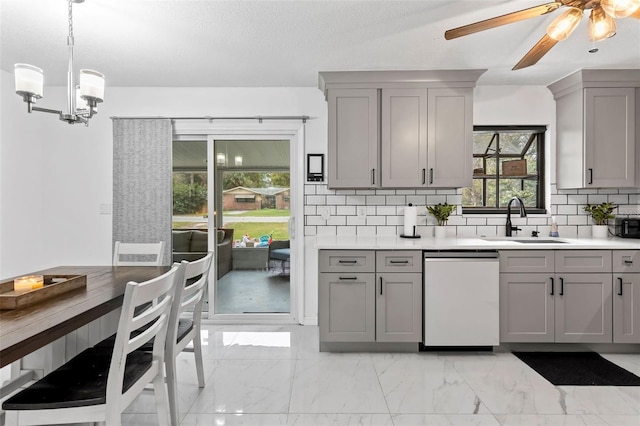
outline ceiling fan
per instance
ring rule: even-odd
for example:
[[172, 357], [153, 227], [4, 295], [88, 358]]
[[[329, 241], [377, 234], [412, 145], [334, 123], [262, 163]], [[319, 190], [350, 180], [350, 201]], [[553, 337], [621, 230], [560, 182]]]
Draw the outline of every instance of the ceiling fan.
[[589, 18], [588, 29], [589, 38], [593, 43], [613, 36], [616, 32], [615, 18], [623, 18], [629, 16], [640, 19], [640, 0], [560, 0], [499, 16], [445, 31], [445, 39], [449, 40], [493, 28], [551, 13], [562, 7], [567, 9], [553, 21], [547, 28], [546, 33], [520, 61], [516, 64], [512, 70], [522, 69], [536, 64], [557, 42], [565, 39], [573, 32], [580, 22], [585, 10], [591, 10]]

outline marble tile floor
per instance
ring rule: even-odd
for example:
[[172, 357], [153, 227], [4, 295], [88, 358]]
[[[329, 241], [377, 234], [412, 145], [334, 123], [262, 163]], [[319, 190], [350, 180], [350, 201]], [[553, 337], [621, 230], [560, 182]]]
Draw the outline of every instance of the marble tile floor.
[[[178, 366], [181, 425], [220, 426], [224, 425], [289, 426], [351, 425], [388, 426], [446, 425], [491, 426], [579, 425], [592, 426], [640, 426], [640, 387], [592, 387], [554, 386], [510, 353], [427, 353], [405, 354], [379, 353], [320, 353], [318, 349], [318, 328], [314, 326], [207, 326], [203, 330], [206, 388], [198, 389], [192, 353], [179, 355]], [[140, 426], [157, 424], [153, 395], [142, 394], [122, 415], [123, 425]], [[609, 354], [604, 357], [640, 376], [640, 354]]]

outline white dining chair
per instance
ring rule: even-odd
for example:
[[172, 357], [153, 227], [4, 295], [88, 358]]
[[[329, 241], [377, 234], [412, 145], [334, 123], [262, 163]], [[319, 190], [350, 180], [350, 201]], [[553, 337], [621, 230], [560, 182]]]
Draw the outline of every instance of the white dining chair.
[[[7, 424], [26, 425], [102, 422], [109, 426], [121, 425], [121, 412], [149, 385], [153, 385], [160, 425], [168, 425], [170, 420], [168, 395], [164, 372], [165, 344], [176, 284], [183, 282], [184, 265], [174, 264], [171, 270], [156, 278], [141, 283], [127, 282], [121, 314], [113, 348], [95, 346], [84, 351], [59, 368], [25, 389], [7, 399], [1, 407], [5, 410]], [[153, 338], [152, 352], [139, 349]], [[148, 303], [157, 298], [156, 305]], [[145, 306], [142, 310], [135, 308]]]
[[124, 243], [120, 241], [116, 241], [114, 246], [113, 265], [116, 266], [160, 266], [162, 262], [162, 258], [164, 251], [164, 240], [156, 243]]
[[[201, 338], [201, 320], [204, 297], [214, 253], [209, 251], [206, 257], [190, 262], [182, 261], [184, 276], [183, 285], [177, 284], [169, 324], [166, 346], [165, 360], [171, 420], [173, 426], [179, 426], [179, 413], [176, 372], [176, 358], [182, 351], [194, 353], [198, 383], [200, 388], [205, 387]], [[193, 348], [187, 348], [189, 342], [193, 342]]]

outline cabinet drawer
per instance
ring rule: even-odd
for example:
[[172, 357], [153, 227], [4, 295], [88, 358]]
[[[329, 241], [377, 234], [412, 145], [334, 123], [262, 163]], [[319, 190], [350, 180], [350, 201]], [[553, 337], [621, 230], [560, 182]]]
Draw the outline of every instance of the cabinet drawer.
[[553, 274], [554, 270], [554, 256], [553, 251], [547, 250], [508, 250], [499, 252], [500, 268], [500, 273], [549, 273]]
[[555, 269], [556, 273], [612, 273], [612, 256], [610, 250], [560, 250], [555, 252]]
[[613, 264], [613, 272], [620, 273], [640, 273], [640, 250], [617, 250], [612, 252]]
[[395, 272], [422, 272], [422, 251], [376, 251], [376, 272], [380, 273]]
[[319, 272], [375, 272], [375, 252], [372, 250], [320, 250], [319, 257]]

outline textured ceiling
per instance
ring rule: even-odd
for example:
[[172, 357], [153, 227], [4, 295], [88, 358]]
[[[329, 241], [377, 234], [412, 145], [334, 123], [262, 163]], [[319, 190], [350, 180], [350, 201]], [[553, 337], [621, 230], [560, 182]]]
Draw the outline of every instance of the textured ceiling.
[[[544, 3], [528, 0], [314, 1], [87, 0], [74, 6], [75, 67], [96, 69], [106, 74], [108, 86], [313, 86], [317, 86], [318, 71], [359, 70], [463, 69], [488, 68], [477, 84], [546, 85], [580, 68], [640, 68], [640, 20], [631, 18], [617, 20], [618, 31], [615, 37], [598, 43], [599, 53], [587, 53], [591, 46], [586, 34], [587, 14], [572, 36], [552, 49], [536, 66], [513, 72], [512, 67], [543, 35], [546, 27], [558, 12], [449, 41], [443, 38], [444, 30]], [[10, 72], [17, 61], [43, 67], [47, 85], [66, 85], [66, 65], [67, 2], [63, 0], [0, 0], [1, 68]]]

